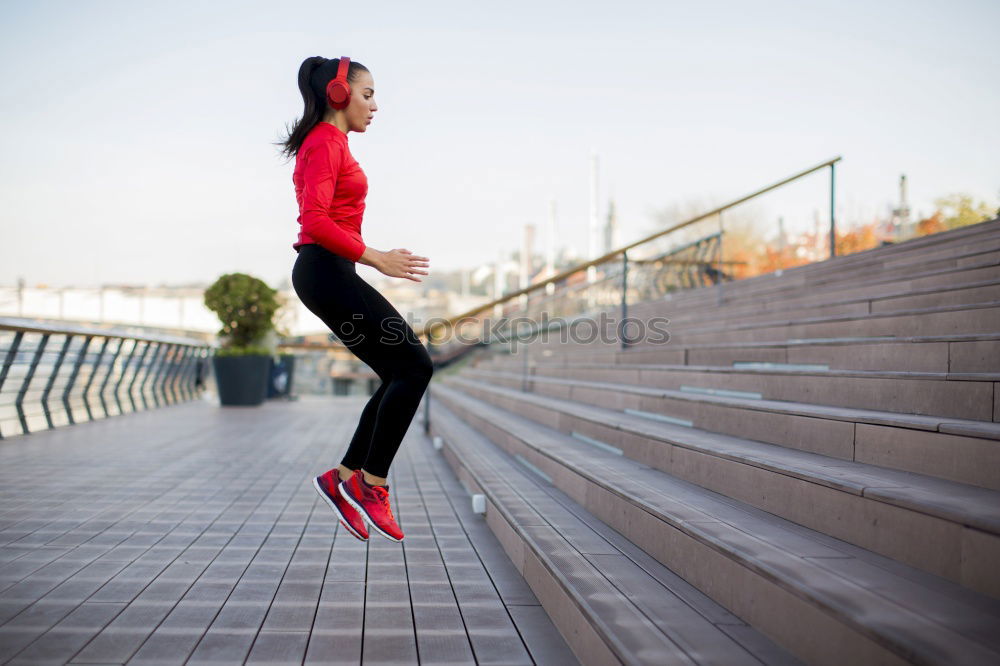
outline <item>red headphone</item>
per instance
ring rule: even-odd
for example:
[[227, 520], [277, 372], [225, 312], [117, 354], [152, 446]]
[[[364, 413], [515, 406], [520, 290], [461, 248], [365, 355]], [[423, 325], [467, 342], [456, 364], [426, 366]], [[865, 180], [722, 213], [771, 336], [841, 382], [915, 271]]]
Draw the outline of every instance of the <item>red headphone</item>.
[[347, 77], [350, 61], [349, 57], [341, 57], [336, 76], [327, 84], [326, 93], [329, 104], [335, 109], [342, 109], [347, 107], [349, 103], [351, 92], [350, 87], [347, 81]]

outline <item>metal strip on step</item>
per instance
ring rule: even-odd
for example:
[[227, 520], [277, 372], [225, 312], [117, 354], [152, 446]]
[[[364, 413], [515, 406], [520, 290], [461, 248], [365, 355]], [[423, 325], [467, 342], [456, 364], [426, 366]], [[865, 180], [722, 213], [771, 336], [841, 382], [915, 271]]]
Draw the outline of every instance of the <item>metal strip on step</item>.
[[519, 454], [515, 454], [514, 458], [531, 471], [545, 480], [549, 483], [553, 483], [552, 478], [536, 466]]
[[685, 392], [717, 396], [752, 399], [762, 399], [761, 393], [709, 388], [682, 385], [679, 390]]
[[792, 338], [785, 341], [786, 344], [806, 344], [843, 343], [880, 341], [896, 341], [900, 339], [896, 336], [869, 336], [865, 337], [838, 337], [816, 338]]
[[623, 410], [630, 414], [650, 419], [687, 427], [693, 427], [693, 422], [691, 421], [665, 415], [627, 408]]
[[825, 364], [801, 364], [787, 363], [765, 362], [738, 362], [734, 361], [732, 365], [733, 369], [773, 369], [786, 370], [809, 371], [820, 371], [825, 372], [830, 370], [829, 365]]
[[623, 455], [622, 449], [613, 446], [574, 431], [572, 431], [571, 436], [582, 441], [598, 448], [617, 455]]

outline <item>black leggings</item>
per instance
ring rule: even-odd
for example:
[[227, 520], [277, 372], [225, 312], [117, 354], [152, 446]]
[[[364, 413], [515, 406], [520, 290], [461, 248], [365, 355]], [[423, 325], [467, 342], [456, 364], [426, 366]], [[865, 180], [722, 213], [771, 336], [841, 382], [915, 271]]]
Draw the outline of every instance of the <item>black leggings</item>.
[[305, 244], [300, 247], [292, 272], [292, 284], [301, 302], [328, 326], [351, 352], [370, 367], [381, 378], [381, 384], [368, 401], [348, 449], [340, 463], [351, 469], [362, 468], [373, 476], [386, 477], [391, 463], [410, 424], [433, 372], [432, 362], [426, 349], [400, 314], [380, 293], [357, 274], [355, 263], [316, 244]]

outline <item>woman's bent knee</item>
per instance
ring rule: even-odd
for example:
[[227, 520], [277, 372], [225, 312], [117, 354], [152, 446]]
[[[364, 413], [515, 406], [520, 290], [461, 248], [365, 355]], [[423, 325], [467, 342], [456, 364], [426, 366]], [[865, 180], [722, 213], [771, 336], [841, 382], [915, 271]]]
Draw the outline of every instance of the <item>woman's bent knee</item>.
[[392, 380], [394, 385], [399, 386], [406, 386], [408, 391], [412, 391], [416, 394], [422, 393], [428, 385], [434, 369], [431, 365], [417, 364], [409, 364], [404, 367], [400, 367], [396, 368]]
[[410, 365], [408, 369], [408, 374], [412, 379], [423, 382], [424, 384], [429, 383], [434, 371], [433, 362], [426, 350], [420, 350], [424, 352], [418, 356]]
[[433, 374], [434, 370], [433, 362], [427, 354], [425, 354], [416, 365], [414, 369], [414, 373], [416, 376], [429, 382]]

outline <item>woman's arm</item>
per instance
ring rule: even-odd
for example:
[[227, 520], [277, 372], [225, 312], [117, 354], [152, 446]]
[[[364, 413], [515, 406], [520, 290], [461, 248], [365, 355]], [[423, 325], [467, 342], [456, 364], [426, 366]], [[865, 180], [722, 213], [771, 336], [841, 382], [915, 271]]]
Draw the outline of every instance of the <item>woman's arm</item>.
[[323, 247], [334, 253], [357, 262], [366, 250], [366, 244], [352, 236], [329, 217], [329, 209], [333, 199], [338, 175], [343, 157], [343, 146], [333, 141], [323, 141], [311, 147], [303, 156], [306, 161], [303, 174], [303, 206], [301, 221], [303, 231]]
[[413, 255], [408, 249], [394, 249], [386, 253], [367, 246], [357, 262], [372, 266], [387, 276], [404, 278], [421, 283], [419, 278], [410, 275], [428, 275], [427, 271], [418, 269], [429, 267], [429, 258]]
[[329, 251], [359, 263], [371, 266], [388, 276], [404, 278], [420, 282], [414, 275], [428, 275], [426, 271], [418, 269], [429, 267], [428, 258], [416, 256], [406, 249], [395, 249], [385, 252], [374, 249], [352, 236], [330, 219], [328, 211], [333, 198], [344, 149], [338, 142], [326, 141], [313, 146], [304, 156], [306, 160], [304, 175], [304, 204], [301, 218], [303, 231]]

